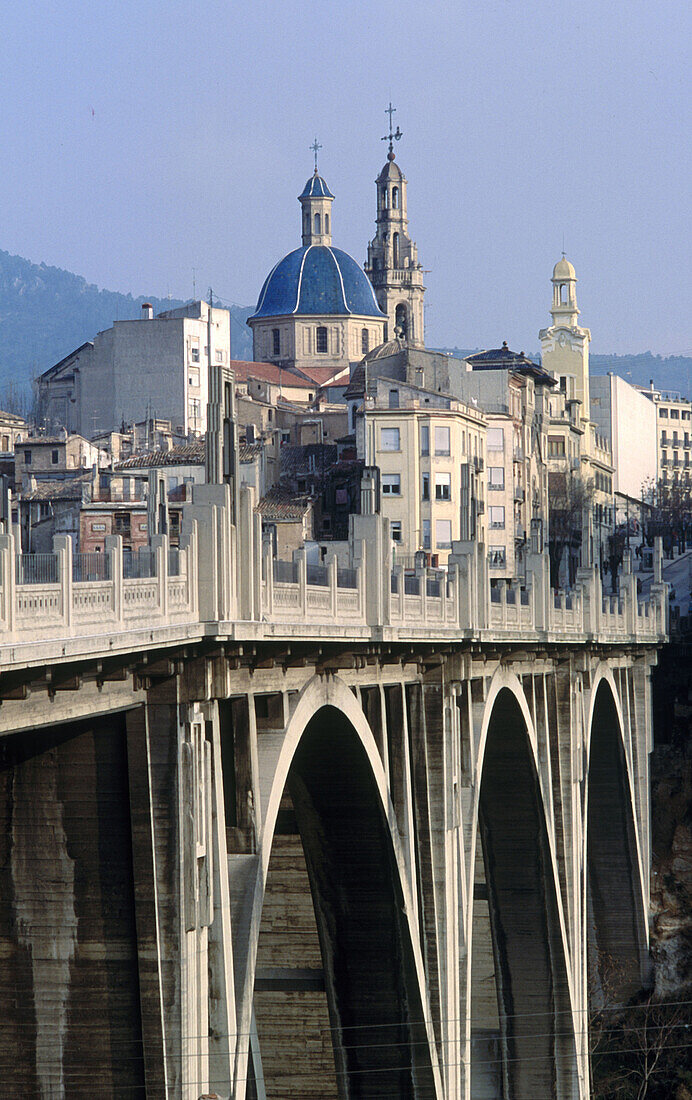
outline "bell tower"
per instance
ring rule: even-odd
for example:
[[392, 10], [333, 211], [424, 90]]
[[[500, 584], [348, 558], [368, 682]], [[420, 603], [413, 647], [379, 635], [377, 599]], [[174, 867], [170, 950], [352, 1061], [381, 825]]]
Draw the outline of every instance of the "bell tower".
[[539, 332], [543, 366], [559, 379], [561, 388], [568, 398], [578, 400], [581, 404], [581, 418], [588, 421], [590, 414], [589, 374], [589, 347], [591, 339], [590, 331], [578, 325], [579, 310], [577, 306], [576, 287], [577, 280], [574, 267], [562, 254], [562, 258], [555, 265], [551, 279], [553, 288], [551, 314], [553, 324]]
[[394, 143], [403, 136], [399, 128], [392, 129], [392, 116], [396, 109], [390, 104], [386, 112], [390, 118], [389, 132], [382, 140], [389, 142], [387, 160], [377, 179], [376, 235], [369, 244], [365, 270], [373, 286], [380, 309], [388, 316], [384, 339], [390, 340], [398, 336], [412, 346], [424, 346], [424, 300], [423, 269], [419, 262], [416, 244], [411, 239], [408, 232], [407, 203], [407, 180], [395, 162]]

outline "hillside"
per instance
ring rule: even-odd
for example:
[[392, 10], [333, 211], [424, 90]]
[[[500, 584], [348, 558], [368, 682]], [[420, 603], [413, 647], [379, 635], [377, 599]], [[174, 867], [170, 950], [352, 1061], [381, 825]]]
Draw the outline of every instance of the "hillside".
[[[79, 276], [59, 268], [34, 263], [0, 250], [0, 407], [20, 412], [27, 408], [31, 395], [31, 382], [35, 377], [99, 331], [110, 327], [114, 320], [134, 319], [139, 316], [143, 301], [150, 300], [156, 312], [184, 304], [179, 300], [137, 296], [100, 289]], [[244, 319], [252, 312], [249, 308], [232, 306], [232, 350], [235, 357], [248, 359], [251, 355], [251, 338]]]

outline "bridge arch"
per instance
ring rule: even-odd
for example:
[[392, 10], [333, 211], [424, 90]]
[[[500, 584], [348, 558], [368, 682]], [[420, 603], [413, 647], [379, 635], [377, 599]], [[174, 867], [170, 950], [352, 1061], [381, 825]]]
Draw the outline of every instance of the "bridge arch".
[[[442, 1094], [425, 994], [424, 970], [405, 861], [384, 769], [372, 731], [353, 691], [335, 675], [315, 676], [303, 689], [280, 740], [258, 736], [259, 776], [263, 798], [258, 850], [259, 865], [254, 896], [250, 948], [247, 959], [244, 1016], [249, 1021], [248, 998], [257, 998], [262, 916], [272, 877], [272, 853], [288, 801], [302, 849], [317, 930], [332, 1041], [336, 1094], [367, 1099], [395, 1095], [405, 1098], [434, 1098]], [[273, 1083], [264, 1070], [268, 1096], [311, 1096], [307, 1080], [290, 1082], [291, 1067], [287, 1065], [285, 1080]]]
[[637, 991], [648, 978], [648, 935], [645, 873], [635, 821], [635, 747], [627, 744], [621, 699], [612, 670], [603, 664], [595, 675], [589, 703], [586, 772], [584, 856], [589, 991], [596, 1004], [608, 998], [625, 1001]]
[[[482, 1043], [471, 1041], [472, 1095], [497, 1095], [517, 1100], [535, 1100], [537, 1096], [580, 1095], [579, 1077], [567, 939], [561, 906], [556, 863], [550, 840], [540, 776], [537, 736], [524, 693], [516, 676], [502, 668], [495, 675], [488, 691], [480, 735], [477, 771], [474, 850], [477, 854], [474, 876], [474, 936], [481, 933], [483, 918], [490, 929], [498, 1033], [493, 1043], [481, 1028]], [[469, 1027], [479, 1018], [473, 1000], [479, 997], [478, 971], [474, 972], [472, 942], [469, 972], [470, 998]], [[487, 987], [484, 992], [486, 1023], [493, 1019]]]

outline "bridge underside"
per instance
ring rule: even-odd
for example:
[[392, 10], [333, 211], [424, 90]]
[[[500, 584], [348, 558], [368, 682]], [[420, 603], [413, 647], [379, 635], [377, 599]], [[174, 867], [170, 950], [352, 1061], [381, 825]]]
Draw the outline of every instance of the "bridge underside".
[[[0, 801], [4, 887], [1, 897], [0, 1060], [7, 1095], [196, 1099], [213, 1089], [219, 1097], [449, 1100], [587, 1100], [587, 925], [600, 951], [618, 947], [630, 990], [640, 981], [646, 943], [642, 900], [648, 845], [646, 806], [649, 658], [550, 651], [378, 646], [294, 650], [231, 646], [136, 657], [119, 669], [82, 666], [72, 682], [65, 671], [60, 691], [40, 672], [29, 687], [31, 707], [0, 677]], [[617, 906], [627, 914], [616, 928], [606, 915]], [[587, 819], [604, 848], [592, 844], [585, 843]], [[36, 727], [25, 729], [26, 713], [37, 715]]]

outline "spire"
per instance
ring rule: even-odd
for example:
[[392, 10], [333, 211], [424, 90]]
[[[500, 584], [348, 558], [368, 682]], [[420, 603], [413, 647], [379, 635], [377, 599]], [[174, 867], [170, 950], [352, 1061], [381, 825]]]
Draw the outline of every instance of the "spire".
[[299, 198], [302, 208], [302, 246], [319, 245], [330, 246], [332, 242], [331, 233], [331, 205], [334, 198], [325, 181], [318, 173], [318, 153], [322, 146], [315, 137], [310, 148], [314, 155], [314, 173], [308, 180]]

